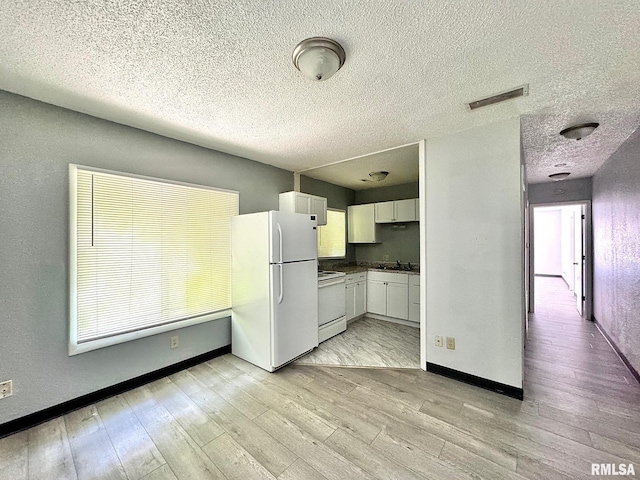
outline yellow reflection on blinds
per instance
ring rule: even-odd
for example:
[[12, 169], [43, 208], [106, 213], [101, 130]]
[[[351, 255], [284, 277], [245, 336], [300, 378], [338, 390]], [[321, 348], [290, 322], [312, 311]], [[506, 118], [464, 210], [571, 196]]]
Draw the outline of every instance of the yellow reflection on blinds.
[[346, 255], [345, 244], [345, 210], [327, 210], [327, 224], [323, 226], [318, 226], [318, 257], [343, 257]]
[[230, 217], [238, 214], [238, 193], [222, 191], [78, 169], [77, 194], [77, 334], [78, 343], [195, 317], [230, 308]]

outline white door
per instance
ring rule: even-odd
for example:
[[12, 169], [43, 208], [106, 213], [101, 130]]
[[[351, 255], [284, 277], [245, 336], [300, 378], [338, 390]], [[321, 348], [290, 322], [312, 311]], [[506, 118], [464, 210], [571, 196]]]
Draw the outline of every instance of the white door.
[[295, 195], [295, 212], [298, 213], [310, 214], [312, 212], [311, 208], [311, 204], [310, 197], [304, 194], [296, 192]]
[[271, 265], [272, 287], [272, 334], [273, 338], [272, 361], [272, 367], [277, 368], [318, 345], [318, 300], [317, 269], [315, 261], [309, 261], [284, 264]]
[[394, 212], [395, 210], [394, 219], [397, 222], [404, 222], [415, 221], [416, 217], [416, 213], [415, 209], [416, 205], [415, 199], [410, 199], [406, 200], [400, 200], [394, 202]]
[[582, 317], [584, 309], [584, 280], [585, 252], [584, 245], [585, 241], [584, 236], [584, 206], [581, 206], [576, 212], [574, 226], [575, 224], [575, 234], [574, 239], [575, 245], [574, 252], [574, 273], [575, 277], [574, 284], [574, 290], [576, 297], [576, 304], [578, 312]]
[[327, 225], [327, 199], [323, 197], [311, 196], [311, 213], [316, 214], [317, 218], [317, 225]]
[[365, 314], [367, 310], [366, 299], [366, 281], [361, 281], [356, 284], [355, 295], [355, 316], [357, 316]]
[[387, 202], [383, 202], [375, 203], [375, 223], [391, 223], [395, 220], [394, 211], [394, 201], [389, 201]]
[[408, 320], [408, 284], [392, 283], [390, 281], [387, 285], [387, 316]]
[[356, 283], [345, 284], [345, 308], [346, 320], [350, 320], [356, 316]]
[[374, 280], [367, 280], [367, 312], [383, 315], [387, 315], [386, 311], [387, 307], [386, 292], [387, 287], [385, 282]]
[[271, 211], [271, 258], [270, 263], [279, 263], [317, 259], [317, 232], [316, 221], [311, 219], [311, 215], [300, 214], [287, 212]]

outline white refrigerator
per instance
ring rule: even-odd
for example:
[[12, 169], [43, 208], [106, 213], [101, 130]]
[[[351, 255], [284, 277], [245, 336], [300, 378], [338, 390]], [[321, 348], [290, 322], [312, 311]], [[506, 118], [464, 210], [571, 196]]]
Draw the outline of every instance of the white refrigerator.
[[272, 211], [237, 216], [232, 218], [232, 269], [232, 354], [271, 372], [318, 346], [317, 230], [315, 215]]

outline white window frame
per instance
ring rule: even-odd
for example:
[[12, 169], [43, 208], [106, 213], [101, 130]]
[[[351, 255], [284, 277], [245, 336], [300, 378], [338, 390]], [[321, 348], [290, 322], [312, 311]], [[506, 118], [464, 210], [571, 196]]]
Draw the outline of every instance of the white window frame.
[[77, 237], [77, 178], [78, 170], [88, 171], [183, 186], [207, 189], [239, 195], [238, 191], [224, 189], [153, 177], [91, 167], [74, 164], [69, 164], [69, 196], [70, 200], [69, 241], [69, 283], [70, 305], [69, 336], [69, 352], [70, 356], [166, 332], [231, 316], [231, 307], [203, 315], [131, 332], [119, 334], [99, 339], [78, 343], [77, 338], [78, 331], [77, 302], [78, 246]]

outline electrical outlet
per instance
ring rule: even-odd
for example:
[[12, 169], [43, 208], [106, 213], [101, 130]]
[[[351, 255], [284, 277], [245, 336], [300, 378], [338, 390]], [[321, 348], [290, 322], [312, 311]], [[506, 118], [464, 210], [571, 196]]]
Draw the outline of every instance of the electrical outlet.
[[438, 347], [442, 347], [443, 345], [443, 340], [442, 336], [436, 336], [435, 339], [435, 345]]
[[446, 341], [447, 349], [455, 350], [455, 338], [453, 337], [446, 337]]
[[388, 261], [390, 260], [390, 256], [387, 254], [388, 255], [383, 255], [382, 258], [383, 261]]
[[12, 380], [8, 380], [0, 383], [0, 399], [8, 397], [13, 395]]
[[175, 335], [177, 336], [172, 336], [170, 342], [170, 347], [171, 349], [178, 348], [179, 346], [179, 336]]

